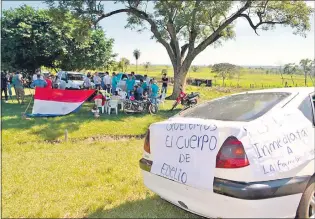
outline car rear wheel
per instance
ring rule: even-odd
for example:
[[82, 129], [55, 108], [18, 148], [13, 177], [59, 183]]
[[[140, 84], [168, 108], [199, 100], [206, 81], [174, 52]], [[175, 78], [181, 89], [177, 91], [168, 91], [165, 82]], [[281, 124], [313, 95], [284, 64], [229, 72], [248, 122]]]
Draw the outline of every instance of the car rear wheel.
[[315, 179], [314, 176], [311, 180], [302, 196], [297, 212], [297, 218], [315, 218]]

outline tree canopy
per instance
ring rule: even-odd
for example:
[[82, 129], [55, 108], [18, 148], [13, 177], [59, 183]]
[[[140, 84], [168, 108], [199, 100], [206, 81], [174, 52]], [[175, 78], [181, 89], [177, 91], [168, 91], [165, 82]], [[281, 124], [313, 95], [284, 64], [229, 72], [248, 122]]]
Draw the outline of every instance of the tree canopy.
[[[87, 26], [86, 21], [66, 11], [62, 13], [63, 17], [62, 22], [55, 21], [51, 14], [57, 11], [47, 10], [36, 10], [29, 6], [24, 5], [16, 9], [4, 10], [2, 20], [2, 41], [1, 48], [2, 58], [1, 62], [3, 67], [11, 69], [17, 69], [32, 73], [37, 69], [43, 66], [51, 68], [61, 68], [65, 70], [77, 70], [85, 68], [94, 69], [98, 67], [102, 67], [113, 58], [112, 48], [113, 44], [113, 39], [106, 39], [103, 29], [86, 29]], [[80, 32], [80, 27], [85, 28], [84, 34]]]
[[313, 65], [313, 61], [310, 59], [302, 59], [299, 64], [301, 65], [299, 66], [301, 66], [304, 73], [305, 86], [307, 86], [307, 79], [308, 73], [311, 77], [311, 73]]
[[172, 97], [177, 97], [180, 91], [180, 87], [185, 84], [186, 75], [194, 58], [211, 45], [218, 46], [226, 40], [236, 37], [234, 29], [235, 23], [238, 19], [246, 19], [250, 27], [257, 33], [261, 30], [268, 30], [273, 28], [277, 25], [287, 26], [292, 28], [294, 34], [306, 36], [306, 32], [310, 30], [310, 16], [312, 12], [312, 8], [307, 6], [305, 2], [301, 1], [272, 1], [268, 0], [260, 1], [245, 0], [241, 1], [178, 1], [172, 0], [154, 1], [126, 0], [117, 1], [121, 6], [121, 8], [113, 11], [108, 11], [100, 1], [92, 0], [62, 1], [56, 2], [52, 0], [45, 1], [53, 8], [69, 9], [81, 16], [91, 20], [95, 24], [107, 17], [121, 13], [127, 13], [128, 17], [126, 27], [142, 31], [146, 29], [150, 30], [156, 40], [164, 46], [170, 58], [174, 71], [174, 77], [175, 81]]
[[212, 71], [216, 72], [218, 76], [222, 78], [223, 83], [223, 87], [225, 85], [224, 83], [226, 78], [233, 78], [234, 74], [238, 71], [239, 71], [239, 67], [235, 65], [228, 63], [217, 63], [219, 64], [214, 64], [212, 68]]
[[128, 67], [130, 64], [130, 60], [126, 58], [122, 57], [118, 63], [118, 69], [122, 71], [122, 72], [126, 72], [128, 68]]

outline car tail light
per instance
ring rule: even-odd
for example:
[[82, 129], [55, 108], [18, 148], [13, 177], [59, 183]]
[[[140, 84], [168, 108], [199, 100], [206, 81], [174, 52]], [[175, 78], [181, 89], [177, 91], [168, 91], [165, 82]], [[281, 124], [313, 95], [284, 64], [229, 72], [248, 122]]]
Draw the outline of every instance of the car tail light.
[[150, 153], [150, 131], [148, 128], [148, 130], [145, 137], [144, 146], [144, 151], [147, 151], [145, 152]]
[[226, 139], [218, 153], [216, 159], [216, 168], [239, 168], [244, 167], [249, 165], [249, 162], [243, 146], [242, 142], [240, 141], [235, 137], [230, 137]]

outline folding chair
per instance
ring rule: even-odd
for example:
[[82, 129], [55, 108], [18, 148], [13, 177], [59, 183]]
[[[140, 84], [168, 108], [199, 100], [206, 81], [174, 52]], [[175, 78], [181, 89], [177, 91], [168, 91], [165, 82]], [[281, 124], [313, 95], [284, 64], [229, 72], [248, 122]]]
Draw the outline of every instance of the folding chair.
[[94, 101], [96, 106], [99, 108], [101, 108], [101, 113], [105, 113], [104, 112], [105, 105], [102, 105], [102, 99], [95, 99]]
[[112, 109], [115, 109], [116, 113], [117, 116], [118, 114], [118, 106], [119, 100], [115, 100], [111, 99], [108, 103], [107, 109], [109, 116], [110, 114]]

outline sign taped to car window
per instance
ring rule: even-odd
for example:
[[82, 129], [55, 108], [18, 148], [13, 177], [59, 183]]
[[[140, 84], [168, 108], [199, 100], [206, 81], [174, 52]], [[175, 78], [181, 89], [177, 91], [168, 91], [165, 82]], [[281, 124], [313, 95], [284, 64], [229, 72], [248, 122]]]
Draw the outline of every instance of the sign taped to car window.
[[260, 119], [250, 122], [246, 125], [243, 123], [227, 122], [212, 120], [185, 118], [173, 118], [166, 121], [153, 124], [150, 127], [150, 136], [151, 154], [153, 158], [153, 164], [151, 169], [151, 173], [158, 175], [183, 184], [202, 189], [213, 190], [213, 184], [216, 161], [216, 156], [224, 141], [230, 136], [234, 136], [242, 142], [245, 151], [250, 164], [250, 173], [260, 180], [269, 180], [271, 176], [277, 176], [305, 164], [314, 158], [314, 129], [311, 124], [300, 111], [293, 111], [285, 114], [272, 114], [272, 116], [265, 116]]
[[244, 146], [251, 165], [256, 165], [256, 173], [264, 175], [273, 175], [286, 172], [306, 163], [308, 161], [314, 159], [314, 129], [309, 120], [307, 120], [301, 112], [297, 110], [293, 110], [285, 114], [272, 114], [272, 116], [263, 117], [263, 119], [259, 119], [249, 125], [244, 127], [247, 131], [247, 135], [241, 140]]

